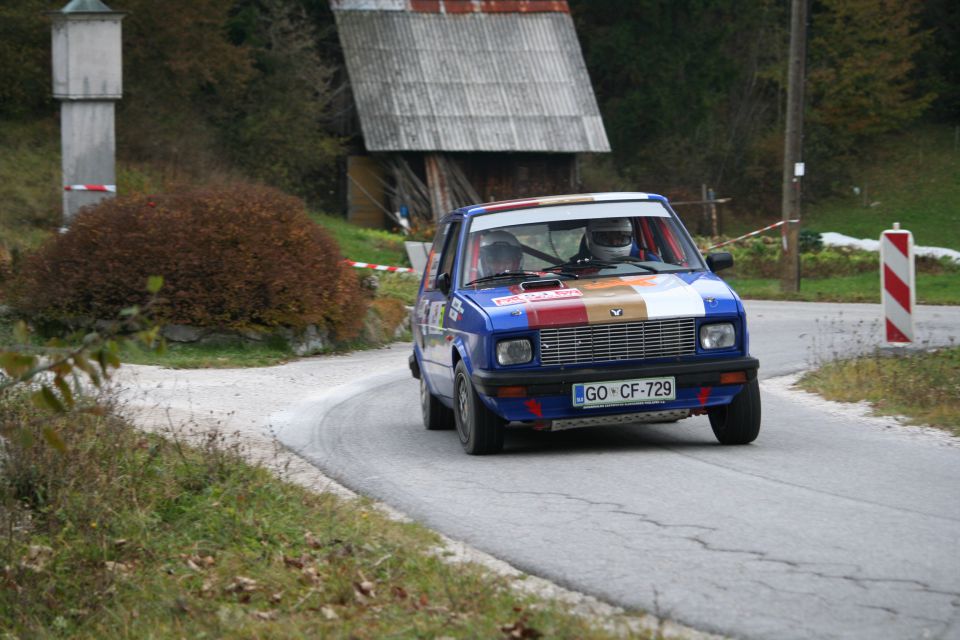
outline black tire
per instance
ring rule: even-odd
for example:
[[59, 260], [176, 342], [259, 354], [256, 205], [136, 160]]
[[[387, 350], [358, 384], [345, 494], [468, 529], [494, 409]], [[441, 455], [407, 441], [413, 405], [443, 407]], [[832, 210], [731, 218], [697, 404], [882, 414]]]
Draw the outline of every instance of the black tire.
[[456, 365], [454, 387], [454, 412], [457, 431], [461, 443], [466, 453], [473, 455], [484, 455], [498, 452], [503, 448], [505, 427], [505, 421], [488, 409], [476, 392], [466, 367], [462, 361]]
[[455, 424], [454, 419], [453, 410], [442, 404], [438, 398], [431, 393], [421, 373], [420, 384], [420, 396], [423, 421], [424, 427], [428, 430], [448, 430], [454, 428]]
[[756, 377], [745, 384], [740, 392], [729, 405], [708, 408], [708, 415], [713, 432], [720, 443], [726, 445], [738, 445], [747, 444], [754, 441], [759, 433], [761, 422], [761, 406], [758, 382]]

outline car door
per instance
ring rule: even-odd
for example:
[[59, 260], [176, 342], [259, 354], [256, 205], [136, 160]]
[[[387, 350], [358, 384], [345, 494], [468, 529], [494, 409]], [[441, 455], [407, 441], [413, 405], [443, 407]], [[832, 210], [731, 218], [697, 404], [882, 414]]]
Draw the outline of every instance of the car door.
[[452, 398], [453, 377], [452, 362], [451, 333], [445, 326], [445, 318], [454, 276], [453, 272], [462, 224], [458, 217], [441, 224], [434, 242], [427, 268], [427, 272], [416, 312], [418, 327], [417, 337], [423, 358], [422, 367], [426, 373], [434, 394]]

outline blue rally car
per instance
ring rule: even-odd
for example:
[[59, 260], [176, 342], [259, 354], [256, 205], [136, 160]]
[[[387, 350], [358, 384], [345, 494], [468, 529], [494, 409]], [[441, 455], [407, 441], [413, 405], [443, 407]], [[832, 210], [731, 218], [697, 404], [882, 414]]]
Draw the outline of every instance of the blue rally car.
[[468, 454], [488, 454], [501, 450], [507, 425], [553, 430], [585, 426], [674, 421], [705, 413], [720, 444], [747, 444], [758, 436], [761, 417], [756, 358], [750, 357], [745, 312], [739, 297], [714, 273], [733, 264], [730, 253], [713, 253], [704, 260], [664, 196], [641, 193], [604, 193], [497, 202], [458, 209], [440, 220], [413, 312], [414, 348], [409, 362], [413, 376], [419, 379], [423, 421], [427, 429], [455, 428]]

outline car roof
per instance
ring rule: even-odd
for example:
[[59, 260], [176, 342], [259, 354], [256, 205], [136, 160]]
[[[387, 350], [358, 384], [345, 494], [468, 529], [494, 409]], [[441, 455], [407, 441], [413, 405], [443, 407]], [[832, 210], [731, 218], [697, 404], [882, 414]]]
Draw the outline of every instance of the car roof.
[[472, 216], [518, 209], [569, 204], [584, 204], [594, 202], [632, 201], [643, 201], [656, 200], [667, 204], [667, 199], [659, 194], [636, 192], [605, 192], [597, 193], [564, 195], [517, 199], [466, 206], [459, 209], [454, 212], [468, 217]]

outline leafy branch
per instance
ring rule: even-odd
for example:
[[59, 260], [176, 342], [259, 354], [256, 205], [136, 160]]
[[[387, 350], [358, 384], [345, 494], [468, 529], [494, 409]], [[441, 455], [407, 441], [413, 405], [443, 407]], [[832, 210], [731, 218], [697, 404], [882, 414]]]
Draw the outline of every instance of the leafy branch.
[[[30, 396], [37, 406], [61, 414], [77, 409], [77, 400], [82, 392], [84, 378], [98, 389], [121, 364], [119, 355], [123, 347], [129, 344], [139, 344], [161, 353], [165, 347], [163, 339], [159, 335], [160, 327], [152, 321], [157, 295], [163, 284], [162, 276], [151, 276], [147, 282], [147, 291], [151, 297], [143, 307], [133, 306], [122, 310], [118, 318], [102, 329], [86, 334], [77, 346], [70, 346], [56, 337], [40, 348], [31, 344], [31, 331], [25, 321], [18, 321], [14, 327], [14, 344], [11, 349], [0, 351], [0, 396], [18, 386], [31, 385], [37, 387]], [[45, 429], [43, 433], [52, 446], [62, 450], [63, 443], [52, 430]]]

